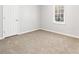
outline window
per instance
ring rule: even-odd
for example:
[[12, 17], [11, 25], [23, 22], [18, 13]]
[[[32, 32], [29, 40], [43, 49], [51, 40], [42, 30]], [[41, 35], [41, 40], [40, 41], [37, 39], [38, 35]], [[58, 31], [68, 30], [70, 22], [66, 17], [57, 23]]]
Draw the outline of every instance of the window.
[[57, 23], [64, 24], [65, 23], [64, 16], [64, 6], [62, 5], [56, 5], [54, 8], [54, 15], [55, 19], [54, 17], [54, 22]]

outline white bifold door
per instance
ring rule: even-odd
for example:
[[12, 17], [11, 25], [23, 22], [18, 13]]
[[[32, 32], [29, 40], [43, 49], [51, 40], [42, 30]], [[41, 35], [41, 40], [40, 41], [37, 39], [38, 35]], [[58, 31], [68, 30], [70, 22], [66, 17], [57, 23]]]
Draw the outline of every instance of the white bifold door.
[[3, 37], [6, 37], [18, 34], [19, 29], [19, 25], [18, 14], [18, 6], [14, 5], [4, 5], [3, 8]]

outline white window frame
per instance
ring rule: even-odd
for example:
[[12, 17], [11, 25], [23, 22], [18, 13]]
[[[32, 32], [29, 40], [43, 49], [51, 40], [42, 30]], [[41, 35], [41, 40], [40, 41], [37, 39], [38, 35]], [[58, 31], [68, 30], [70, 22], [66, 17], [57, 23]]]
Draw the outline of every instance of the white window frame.
[[[64, 21], [62, 22], [57, 22], [55, 19], [55, 6], [57, 5], [54, 5], [53, 8], [53, 23], [58, 24], [65, 24], [65, 13], [64, 16]], [[65, 7], [63, 5], [64, 9], [64, 14], [65, 12]]]

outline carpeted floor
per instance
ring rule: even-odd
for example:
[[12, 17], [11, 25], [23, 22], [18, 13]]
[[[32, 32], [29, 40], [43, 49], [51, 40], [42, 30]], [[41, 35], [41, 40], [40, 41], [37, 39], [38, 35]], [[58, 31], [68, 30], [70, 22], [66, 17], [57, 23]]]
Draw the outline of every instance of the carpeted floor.
[[41, 30], [37, 30], [37, 31], [32, 32], [17, 36], [10, 37], [0, 41], [0, 53], [7, 54], [21, 54], [19, 53], [28, 54], [64, 54], [62, 53], [68, 54], [75, 53], [79, 53], [79, 39], [69, 37], [62, 35], [61, 35], [54, 33]]

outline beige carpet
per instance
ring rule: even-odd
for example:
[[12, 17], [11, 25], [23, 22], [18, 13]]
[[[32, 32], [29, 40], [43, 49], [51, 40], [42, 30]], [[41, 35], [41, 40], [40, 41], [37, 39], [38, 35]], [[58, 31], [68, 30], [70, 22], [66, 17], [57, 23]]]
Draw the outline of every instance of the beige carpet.
[[55, 54], [59, 54], [62, 53], [60, 54], [66, 53], [64, 54], [69, 53], [79, 53], [79, 39], [69, 37], [57, 34], [45, 31], [41, 30], [37, 30], [37, 31], [32, 32], [17, 36], [10, 37], [0, 41], [0, 53], [4, 53], [13, 54], [18, 53], [16, 54], [22, 53], [37, 54], [53, 54], [51, 53]]

